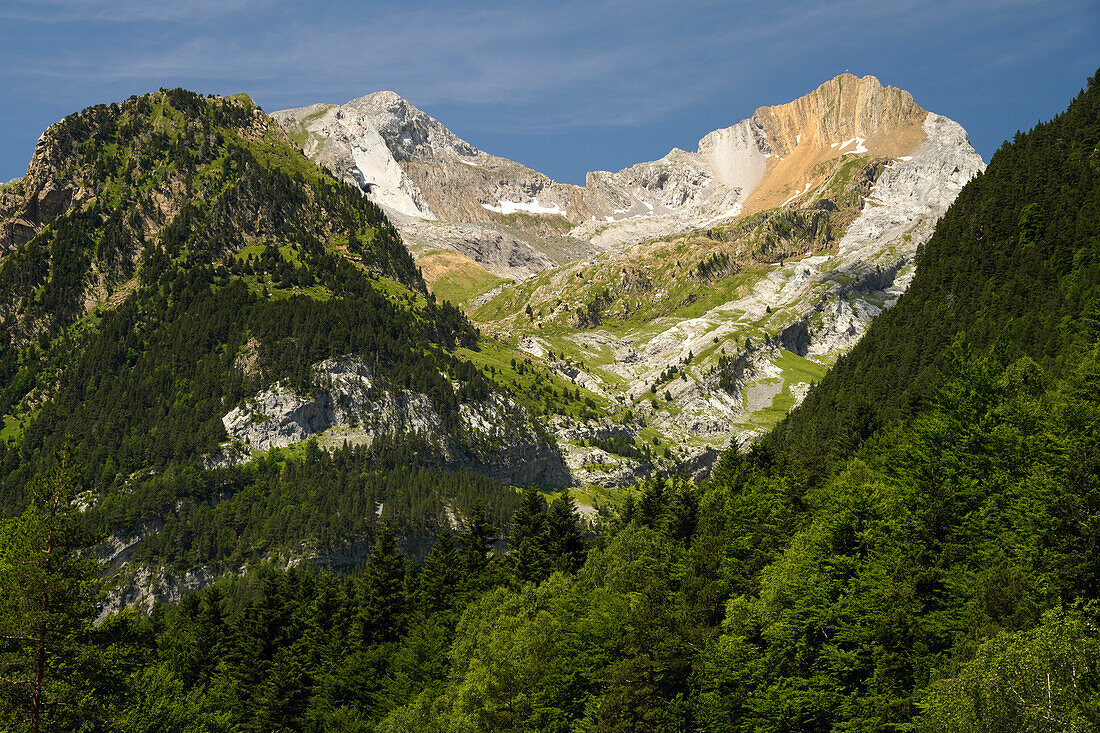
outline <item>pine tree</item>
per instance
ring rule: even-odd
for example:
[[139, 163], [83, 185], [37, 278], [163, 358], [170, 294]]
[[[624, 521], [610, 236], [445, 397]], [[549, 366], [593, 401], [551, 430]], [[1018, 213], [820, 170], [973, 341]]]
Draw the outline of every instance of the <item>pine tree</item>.
[[619, 514], [617, 523], [620, 529], [624, 528], [633, 522], [638, 519], [638, 505], [633, 490], [629, 490], [624, 500], [623, 506]]
[[396, 640], [400, 634], [406, 617], [405, 578], [405, 561], [397, 546], [392, 524], [385, 520], [380, 527], [376, 541], [368, 559], [363, 590], [364, 594], [360, 616], [363, 628], [363, 637], [365, 641], [376, 643]]
[[699, 499], [696, 493], [690, 485], [681, 484], [674, 492], [669, 508], [669, 515], [667, 533], [671, 539], [687, 543], [694, 534], [697, 526], [699, 507]]
[[662, 478], [654, 478], [647, 481], [643, 487], [642, 497], [638, 506], [638, 518], [640, 522], [654, 529], [659, 529], [665, 507], [665, 484]]
[[437, 536], [436, 541], [424, 562], [419, 580], [418, 595], [418, 604], [421, 612], [427, 616], [453, 607], [462, 584], [462, 569], [458, 552], [455, 546], [452, 533], [449, 528], [444, 528]]
[[477, 499], [473, 505], [467, 529], [461, 536], [468, 580], [473, 583], [482, 575], [488, 566], [490, 553], [497, 537], [495, 532], [487, 517], [484, 505], [481, 499]]
[[87, 638], [94, 617], [98, 562], [79, 553], [92, 539], [76, 525], [77, 470], [66, 447], [53, 469], [31, 487], [29, 506], [17, 520], [9, 524], [0, 547], [4, 554], [0, 559], [0, 692], [5, 706], [0, 721], [35, 733], [47, 726], [66, 726], [90, 713], [80, 699], [81, 680], [78, 672], [82, 658], [91, 653]]
[[522, 502], [513, 515], [511, 533], [509, 539], [512, 561], [517, 577], [523, 581], [536, 583], [546, 578], [549, 574], [548, 542], [546, 520], [547, 505], [545, 499], [537, 489], [531, 487], [525, 490]]
[[547, 549], [550, 569], [573, 574], [583, 565], [585, 557], [585, 541], [579, 526], [579, 518], [575, 503], [569, 491], [565, 490], [550, 506], [546, 518]]

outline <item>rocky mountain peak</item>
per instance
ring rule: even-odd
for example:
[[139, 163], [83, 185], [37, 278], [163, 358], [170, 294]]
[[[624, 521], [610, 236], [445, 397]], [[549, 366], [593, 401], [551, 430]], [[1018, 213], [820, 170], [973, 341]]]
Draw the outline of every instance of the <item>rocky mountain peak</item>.
[[[577, 253], [620, 248], [650, 239], [710, 227], [754, 213], [807, 201], [839, 170], [859, 159], [876, 159], [880, 162], [913, 160], [919, 168], [929, 138], [928, 113], [916, 104], [910, 94], [869, 76], [861, 78], [847, 73], [828, 80], [804, 96], [786, 104], [758, 108], [751, 117], [703, 136], [694, 150], [674, 147], [660, 160], [639, 163], [616, 172], [590, 171], [583, 186], [560, 184], [520, 164], [478, 150], [394, 92], [377, 92], [327, 110], [311, 107], [274, 113], [275, 118], [301, 139], [308, 155], [359, 186], [376, 202], [391, 211], [413, 251], [451, 249], [472, 258], [498, 277], [511, 277], [518, 271], [535, 271], [560, 259], [561, 243], [544, 237], [566, 235], [568, 251]], [[406, 217], [461, 224], [461, 228], [424, 225]], [[964, 140], [958, 152], [971, 162], [978, 157]], [[502, 255], [491, 261], [478, 256], [488, 250]]]
[[927, 112], [917, 105], [909, 93], [891, 86], [885, 86], [874, 76], [859, 77], [846, 73], [825, 82], [809, 94], [786, 104], [759, 108], [754, 116], [761, 121], [771, 142], [780, 156], [788, 155], [801, 145], [817, 146], [830, 145], [855, 138], [885, 146], [907, 144], [911, 140], [898, 138], [904, 133], [920, 126]]
[[353, 111], [365, 117], [383, 138], [394, 157], [397, 161], [428, 160], [444, 155], [475, 156], [480, 152], [471, 145], [457, 136], [437, 120], [416, 107], [395, 92], [389, 91], [379, 91], [353, 100], [344, 105], [343, 115]]

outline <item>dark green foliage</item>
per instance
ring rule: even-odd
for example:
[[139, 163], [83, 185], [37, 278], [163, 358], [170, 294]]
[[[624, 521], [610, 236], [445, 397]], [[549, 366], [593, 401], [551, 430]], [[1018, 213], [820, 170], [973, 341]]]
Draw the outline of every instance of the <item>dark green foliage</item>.
[[[1061, 451], [1076, 452], [1096, 439], [1100, 414], [1096, 401], [1071, 407], [1058, 394], [1040, 395], [1017, 388], [1018, 376], [1038, 369], [1033, 362], [1020, 361], [1007, 368], [994, 355], [982, 360], [956, 358], [956, 377], [941, 390], [936, 409], [869, 446], [838, 475], [809, 500], [810, 522], [762, 574], [758, 598], [731, 601], [727, 609], [728, 646], [742, 656], [739, 684], [753, 690], [754, 702], [739, 711], [757, 727], [787, 710], [827, 728], [847, 719], [862, 729], [885, 729], [916, 715], [915, 698], [939, 665], [971, 655], [975, 642], [1004, 630], [1024, 629], [1037, 622], [1043, 607], [1093, 598], [1097, 573], [1071, 581], [1058, 568], [1093, 546], [1088, 525], [1052, 531], [1072, 466]], [[1100, 509], [1095, 489], [1080, 487], [1069, 502]], [[1066, 417], [1085, 409], [1092, 416], [1084, 433], [1069, 428]], [[1057, 536], [1061, 549], [1048, 549]]]
[[609, 453], [640, 460], [650, 460], [648, 445], [640, 449], [629, 434], [621, 432], [617, 432], [605, 438], [592, 438], [587, 440], [588, 444]]
[[93, 685], [84, 675], [98, 666], [89, 641], [95, 610], [95, 580], [101, 567], [94, 559], [80, 553], [92, 538], [79, 527], [75, 503], [80, 492], [72, 457], [67, 448], [52, 470], [32, 487], [27, 508], [18, 519], [0, 524], [0, 720], [6, 730], [35, 731], [75, 727], [101, 713], [99, 701], [88, 696]]
[[741, 265], [731, 259], [726, 252], [718, 252], [704, 258], [695, 266], [694, 277], [699, 280], [709, 281], [735, 274], [739, 271]]
[[275, 455], [239, 467], [206, 472], [184, 471], [168, 476], [154, 476], [134, 486], [131, 492], [107, 496], [86, 518], [100, 529], [121, 528], [125, 532], [139, 530], [149, 518], [156, 518], [159, 530], [134, 544], [133, 559], [164, 564], [179, 571], [209, 563], [235, 564], [258, 561], [272, 551], [297, 552], [303, 542], [325, 562], [339, 563], [364, 553], [374, 542], [382, 519], [393, 523], [403, 537], [416, 538], [433, 535], [448, 505], [462, 517], [481, 511], [487, 530], [506, 523], [518, 501], [515, 492], [474, 473], [448, 473], [432, 467], [417, 467], [425, 461], [423, 448], [413, 441], [391, 443], [379, 439], [372, 447], [309, 452], [301, 459], [279, 461]]
[[513, 515], [509, 538], [511, 553], [510, 558], [514, 564], [516, 576], [522, 580], [538, 582], [549, 576], [549, 565], [546, 518], [547, 506], [546, 500], [536, 488], [529, 488], [523, 493], [523, 498]]
[[491, 553], [498, 536], [486, 513], [485, 506], [482, 499], [478, 498], [474, 502], [469, 514], [469, 518], [465, 531], [459, 536], [463, 547], [464, 569], [466, 574], [473, 580], [480, 580], [485, 574], [489, 567]]
[[[602, 312], [610, 305], [612, 301], [610, 293], [606, 287], [597, 293], [590, 302], [586, 304], [584, 308], [578, 308], [575, 313], [578, 328], [582, 328], [598, 326], [602, 323]], [[549, 358], [553, 358], [552, 352]]]
[[580, 520], [575, 503], [569, 491], [565, 490], [550, 503], [545, 520], [549, 566], [551, 570], [569, 574], [577, 572], [584, 562], [586, 549], [585, 540], [579, 525]]
[[[1095, 711], [1095, 611], [1082, 606], [1067, 625], [1043, 612], [1094, 600], [1099, 573], [1094, 562], [1100, 491], [1091, 463], [1100, 434], [1100, 352], [1094, 352], [1052, 391], [1041, 368], [1026, 356], [1010, 362], [998, 350], [977, 358], [960, 348], [951, 353], [952, 370], [927, 413], [864, 445], [821, 489], [801, 498], [772, 469], [765, 452], [726, 456], [703, 496], [687, 482], [652, 481], [644, 485], [632, 519], [589, 555], [576, 575], [547, 575], [546, 565], [564, 553], [555, 526], [577, 527], [567, 495], [547, 506], [539, 493], [528, 491], [512, 528], [514, 565], [540, 569], [545, 581], [517, 586], [531, 577], [448, 573], [458, 554], [446, 535], [430, 553], [411, 598], [389, 540], [380, 540], [366, 569], [344, 585], [351, 607], [322, 628], [347, 635], [345, 642], [279, 642], [285, 622], [262, 615], [246, 648], [291, 649], [249, 666], [248, 690], [279, 689], [282, 695], [249, 693], [247, 706], [234, 708], [237, 694], [197, 685], [212, 662], [192, 646], [171, 690], [201, 690], [203, 721], [255, 713], [293, 727], [303, 720], [381, 721], [379, 729], [538, 730], [673, 730], [772, 731], [793, 720], [806, 730], [902, 730], [914, 722], [936, 731], [1014, 688], [1021, 659], [1030, 685], [1050, 670], [1057, 712], [1085, 722]], [[185, 602], [177, 613], [222, 628], [218, 606], [229, 610], [227, 629], [239, 628], [238, 601]], [[396, 635], [382, 640], [356, 619], [376, 617], [378, 608], [390, 608]], [[319, 601], [283, 592], [289, 618], [304, 614]], [[1029, 731], [1027, 706], [980, 721], [1009, 721]], [[265, 600], [240, 614], [270, 614], [276, 592], [261, 582]], [[193, 630], [204, 648], [216, 648], [216, 634]], [[217, 674], [232, 681], [235, 662]], [[315, 691], [302, 697], [288, 681]], [[256, 580], [239, 582], [232, 598]]]
[[403, 631], [406, 619], [408, 601], [403, 591], [405, 576], [404, 559], [398, 550], [392, 526], [389, 522], [383, 522], [367, 561], [364, 576], [362, 607], [359, 618], [362, 639], [369, 644], [395, 641]]
[[549, 504], [537, 490], [532, 488], [525, 491], [521, 502], [514, 512], [509, 536], [510, 558], [516, 577], [521, 581], [538, 583], [549, 577], [552, 572], [574, 573], [584, 561], [585, 543], [580, 527], [575, 504], [567, 489]]
[[[719, 358], [717, 367], [719, 378], [719, 387], [731, 395], [739, 394], [745, 363], [745, 356], [732, 357], [722, 354]], [[749, 347], [748, 340], [746, 344], [746, 352]]]
[[[0, 262], [0, 290], [6, 303], [18, 303], [37, 287], [33, 303], [27, 300], [4, 320], [8, 340], [0, 344], [0, 413], [30, 408], [23, 400], [35, 389], [50, 398], [25, 417], [27, 427], [19, 443], [3, 447], [0, 505], [5, 512], [20, 511], [28, 478], [42, 470], [34, 458], [55, 449], [61, 435], [69, 433], [86, 460], [83, 481], [98, 494], [110, 494], [142, 470], [189, 476], [225, 437], [220, 417], [244, 397], [277, 380], [308, 392], [312, 366], [323, 358], [368, 354], [383, 386], [428, 394], [449, 428], [455, 428], [459, 401], [484, 399], [494, 388], [477, 369], [447, 352], [458, 345], [475, 346], [476, 332], [456, 308], [419, 297], [424, 285], [408, 253], [379, 210], [354, 189], [334, 181], [268, 132], [259, 140], [250, 125], [270, 122], [242, 101], [202, 99], [178, 90], [83, 112], [61, 123], [45, 137], [59, 175], [81, 176], [98, 197], [92, 205], [66, 211], [33, 240]], [[100, 318], [67, 328], [81, 313], [82, 269], [124, 251], [126, 266], [140, 274], [122, 304], [95, 312]], [[141, 239], [133, 221], [156, 204], [145, 189], [174, 182], [183, 188], [174, 201], [179, 209], [154, 238]], [[138, 166], [147, 180], [114, 179], [94, 166], [104, 157], [147, 161]], [[248, 239], [266, 244], [258, 255], [236, 256]], [[42, 328], [37, 344], [19, 347], [25, 328]], [[411, 290], [382, 282], [379, 273], [404, 282]], [[330, 244], [346, 236], [350, 257]], [[105, 205], [111, 196], [123, 197], [118, 207]], [[249, 358], [256, 362], [252, 370], [240, 367]], [[56, 301], [55, 292], [72, 301]]]
[[420, 612], [427, 616], [451, 609], [455, 606], [464, 575], [461, 558], [449, 528], [445, 528], [436, 535], [435, 543], [425, 559], [419, 579], [417, 601]]

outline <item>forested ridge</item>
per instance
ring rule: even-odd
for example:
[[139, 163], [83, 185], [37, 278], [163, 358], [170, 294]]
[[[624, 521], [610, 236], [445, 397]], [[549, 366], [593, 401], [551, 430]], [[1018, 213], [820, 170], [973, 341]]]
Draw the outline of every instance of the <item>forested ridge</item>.
[[[4, 725], [20, 731], [35, 709], [49, 730], [624, 731], [1094, 731], [1100, 725], [1100, 350], [1100, 72], [1063, 114], [1004, 145], [983, 174], [965, 188], [919, 254], [913, 285], [777, 430], [749, 450], [727, 450], [706, 483], [651, 479], [626, 496], [614, 522], [598, 535], [586, 535], [567, 491], [548, 499], [534, 489], [485, 505], [503, 489], [476, 481], [448, 490], [467, 506], [461, 527], [441, 531], [421, 562], [399, 551], [405, 509], [447, 481], [412, 439], [378, 450], [274, 452], [263, 460], [190, 478], [170, 461], [143, 480], [148, 492], [119, 492], [95, 514], [70, 501], [85, 482], [109, 480], [80, 459], [91, 446], [40, 445], [57, 457], [52, 469], [8, 483], [24, 496], [22, 514], [3, 523], [0, 608]], [[407, 488], [391, 521], [383, 514], [356, 531], [371, 547], [363, 563], [342, 573], [306, 565], [261, 563], [149, 614], [131, 609], [93, 626], [97, 570], [77, 549], [112, 524], [144, 515], [130, 505], [141, 497], [175, 502], [174, 480], [197, 492], [194, 519], [167, 518], [164, 547], [146, 546], [181, 567], [205, 558], [239, 562], [277, 521], [310, 525], [312, 533], [363, 512], [398, 484]], [[40, 688], [17, 680], [32, 679], [37, 649], [47, 661]], [[73, 563], [57, 568], [39, 560], [50, 549]], [[43, 578], [57, 583], [57, 595], [36, 595]]]
[[[357, 190], [332, 178], [291, 146], [279, 128], [245, 97], [206, 98], [181, 90], [164, 91], [90, 108], [51, 127], [41, 139], [26, 177], [4, 199], [0, 219], [39, 222], [37, 234], [0, 258], [0, 414], [5, 418], [0, 446], [0, 511], [9, 518], [24, 510], [33, 482], [49, 472], [62, 444], [70, 451], [88, 509], [83, 520], [101, 534], [131, 536], [151, 524], [164, 528], [137, 557], [181, 571], [203, 563], [255, 561], [271, 553], [298, 554], [303, 543], [319, 551], [370, 547], [378, 508], [408, 538], [436, 529], [448, 508], [463, 515], [478, 494], [502, 524], [515, 492], [471, 473], [439, 474], [443, 461], [437, 446], [412, 435], [341, 453], [349, 460], [303, 457], [311, 485], [281, 475], [287, 457], [276, 454], [246, 470], [209, 470], [227, 438], [222, 417], [238, 403], [274, 383], [308, 395], [316, 363], [352, 355], [369, 361], [375, 393], [409, 391], [425, 395], [459, 445], [466, 439], [459, 423], [461, 405], [513, 390], [527, 399], [523, 386], [479, 368], [455, 351], [478, 349], [479, 335], [458, 308], [429, 296], [413, 260], [380, 210]], [[252, 520], [228, 519], [229, 507]]]

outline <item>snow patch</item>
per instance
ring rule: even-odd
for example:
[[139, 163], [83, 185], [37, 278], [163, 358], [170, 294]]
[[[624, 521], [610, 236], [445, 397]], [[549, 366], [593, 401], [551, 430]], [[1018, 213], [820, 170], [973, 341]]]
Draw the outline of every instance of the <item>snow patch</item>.
[[731, 208], [725, 212], [714, 217], [705, 222], [702, 226], [706, 227], [718, 221], [735, 217], [740, 215], [742, 208], [741, 203], [737, 203]]
[[468, 166], [478, 168], [482, 168], [481, 164], [470, 161], [459, 159], [459, 162]]
[[565, 211], [555, 202], [552, 207], [540, 206], [537, 197], [530, 203], [500, 200], [498, 207], [488, 204], [481, 204], [485, 209], [506, 215], [516, 213], [521, 211], [534, 214], [548, 214], [565, 216]]
[[362, 189], [369, 191], [369, 197], [377, 204], [391, 208], [412, 217], [434, 218], [427, 206], [420, 201], [420, 193], [395, 160], [377, 131], [372, 128], [365, 127], [357, 139], [353, 139], [352, 159], [359, 174], [359, 184]]
[[781, 206], [785, 205], [794, 199], [804, 194], [810, 190], [811, 186], [811, 182], [807, 182], [804, 189], [793, 194], [780, 205]]
[[854, 150], [847, 151], [841, 154], [843, 155], [865, 153], [869, 151], [864, 144], [866, 141], [864, 138], [856, 137], [843, 142], [840, 146], [841, 151], [842, 150], [855, 142], [856, 146]]

